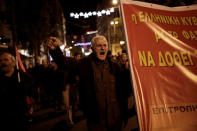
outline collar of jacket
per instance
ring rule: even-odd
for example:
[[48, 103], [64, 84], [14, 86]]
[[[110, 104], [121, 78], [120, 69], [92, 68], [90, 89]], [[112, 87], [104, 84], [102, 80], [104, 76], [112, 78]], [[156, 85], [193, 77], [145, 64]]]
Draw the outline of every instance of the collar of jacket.
[[102, 60], [98, 59], [94, 53], [91, 54], [92, 59], [97, 65], [106, 64], [108, 60], [107, 58], [104, 60]]
[[105, 61], [102, 61], [98, 59], [94, 53], [92, 53], [92, 54], [88, 56], [88, 61], [90, 61], [91, 63], [92, 60], [98, 63], [95, 64], [100, 63], [107, 63], [108, 62], [109, 63], [110, 71], [111, 73], [116, 74], [119, 72], [118, 65], [118, 64], [112, 61], [111, 60], [108, 56], [106, 57]]

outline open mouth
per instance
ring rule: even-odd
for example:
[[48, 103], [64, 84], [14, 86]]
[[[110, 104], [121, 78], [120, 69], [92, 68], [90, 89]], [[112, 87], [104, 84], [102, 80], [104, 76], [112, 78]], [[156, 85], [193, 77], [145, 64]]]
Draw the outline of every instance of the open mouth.
[[0, 68], [4, 68], [8, 66], [6, 65], [1, 65]]
[[102, 51], [101, 50], [100, 55], [104, 55], [105, 53], [106, 52]]

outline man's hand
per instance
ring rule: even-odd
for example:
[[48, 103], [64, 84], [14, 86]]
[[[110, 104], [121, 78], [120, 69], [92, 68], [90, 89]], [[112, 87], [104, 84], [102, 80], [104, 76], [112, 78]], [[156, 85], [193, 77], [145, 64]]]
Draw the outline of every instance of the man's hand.
[[55, 50], [60, 44], [61, 46], [61, 42], [58, 38], [54, 37], [49, 37], [49, 38], [46, 43], [46, 45], [50, 48], [48, 49]]

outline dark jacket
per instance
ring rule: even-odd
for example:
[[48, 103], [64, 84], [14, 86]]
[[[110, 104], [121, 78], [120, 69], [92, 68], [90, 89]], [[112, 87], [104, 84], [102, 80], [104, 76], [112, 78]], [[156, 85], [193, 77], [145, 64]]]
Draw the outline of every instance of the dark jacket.
[[28, 111], [28, 107], [26, 99], [27, 96], [31, 97], [32, 82], [31, 78], [28, 74], [21, 72], [20, 73], [20, 78], [21, 82], [19, 84], [18, 79], [18, 72], [15, 70], [14, 74], [10, 77], [6, 77], [6, 76], [0, 74], [0, 106], [1, 104], [0, 112], [0, 116], [1, 124], [0, 129], [6, 127], [7, 130], [14, 128], [20, 130], [25, 130], [27, 126]]
[[[79, 62], [77, 66], [75, 63], [72, 59], [66, 58], [63, 55], [60, 50], [56, 50], [54, 51], [50, 51], [51, 54], [54, 59], [58, 65], [58, 66], [62, 66], [65, 70], [74, 70], [78, 74], [80, 79], [79, 82], [79, 98], [81, 107], [83, 111], [87, 118], [87, 122], [90, 123], [97, 123], [99, 120], [99, 116], [97, 104], [96, 100], [96, 96], [94, 82], [94, 75], [93, 68], [91, 62], [98, 58], [94, 57], [94, 53], [80, 60], [80, 64]], [[128, 105], [127, 101], [128, 97], [127, 95], [128, 87], [123, 87], [122, 84], [123, 84], [125, 79], [121, 79], [124, 77], [128, 77], [127, 76], [123, 76], [119, 65], [109, 60], [110, 71], [115, 77], [116, 92], [116, 96], [120, 106], [121, 116], [120, 120], [123, 120], [128, 119], [127, 114], [128, 110], [127, 105]]]

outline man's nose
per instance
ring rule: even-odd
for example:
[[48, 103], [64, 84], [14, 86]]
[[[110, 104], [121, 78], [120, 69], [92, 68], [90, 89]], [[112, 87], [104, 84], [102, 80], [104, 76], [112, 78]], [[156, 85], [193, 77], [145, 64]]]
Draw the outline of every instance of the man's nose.
[[103, 45], [102, 44], [101, 49], [104, 49], [105, 46]]

